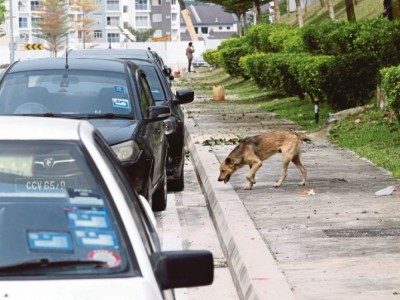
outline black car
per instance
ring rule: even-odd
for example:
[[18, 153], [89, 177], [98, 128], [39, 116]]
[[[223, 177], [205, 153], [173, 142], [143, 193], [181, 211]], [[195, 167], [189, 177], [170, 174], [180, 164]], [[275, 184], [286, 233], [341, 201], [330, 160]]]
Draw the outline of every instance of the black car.
[[167, 202], [167, 191], [166, 166], [168, 142], [165, 134], [163, 121], [171, 116], [170, 108], [166, 105], [156, 105], [144, 71], [130, 61], [99, 59], [45, 58], [14, 62], [5, 72], [0, 82], [0, 115], [42, 116], [81, 119], [88, 119], [102, 134], [114, 151], [129, 175], [132, 186], [152, 203], [153, 211], [165, 210]]
[[175, 95], [171, 89], [168, 81], [165, 77], [165, 73], [160, 69], [158, 64], [151, 60], [145, 58], [141, 58], [138, 54], [148, 53], [148, 49], [143, 51], [128, 49], [89, 49], [85, 50], [71, 50], [68, 57], [104, 57], [121, 59], [125, 60], [129, 60], [133, 62], [146, 72], [148, 81], [155, 101], [157, 105], [169, 105], [172, 116], [164, 122], [167, 128], [166, 132], [169, 146], [168, 151], [167, 169], [168, 189], [172, 191], [181, 191], [184, 187], [184, 163], [185, 159], [184, 140], [184, 116], [181, 105], [194, 101], [194, 91], [185, 89], [177, 90]]

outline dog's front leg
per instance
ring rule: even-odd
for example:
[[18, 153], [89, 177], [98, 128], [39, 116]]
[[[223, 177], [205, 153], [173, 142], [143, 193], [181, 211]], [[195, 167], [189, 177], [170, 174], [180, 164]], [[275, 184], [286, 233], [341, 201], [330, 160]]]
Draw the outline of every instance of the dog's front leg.
[[259, 161], [251, 165], [250, 166], [250, 171], [247, 173], [246, 178], [247, 179], [249, 183], [248, 186], [245, 187], [245, 190], [251, 190], [254, 184], [256, 184], [255, 175], [258, 170], [262, 165], [262, 163], [263, 162]]

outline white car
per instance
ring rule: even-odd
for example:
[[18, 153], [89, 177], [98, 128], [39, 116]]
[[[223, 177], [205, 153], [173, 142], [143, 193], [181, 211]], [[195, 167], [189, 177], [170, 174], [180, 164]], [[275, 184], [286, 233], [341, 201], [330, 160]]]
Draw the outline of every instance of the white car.
[[203, 56], [197, 56], [193, 58], [192, 62], [192, 66], [196, 68], [203, 67], [209, 67], [210, 65], [204, 60]]
[[155, 219], [148, 202], [131, 188], [117, 158], [99, 133], [88, 121], [39, 117], [5, 116], [0, 118], [0, 288], [2, 297], [15, 300], [37, 299], [46, 300], [70, 299], [100, 300], [149, 299], [153, 300], [173, 298], [173, 288], [207, 285], [213, 282], [213, 254], [207, 250], [161, 251], [155, 227]]

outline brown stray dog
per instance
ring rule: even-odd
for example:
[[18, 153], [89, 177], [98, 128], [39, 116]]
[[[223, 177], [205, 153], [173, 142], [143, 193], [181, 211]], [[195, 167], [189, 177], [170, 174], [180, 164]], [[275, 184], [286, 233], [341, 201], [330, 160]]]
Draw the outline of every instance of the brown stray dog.
[[249, 184], [245, 189], [250, 191], [256, 182], [255, 175], [262, 165], [262, 162], [278, 152], [282, 153], [283, 171], [278, 181], [273, 186], [278, 189], [286, 178], [289, 164], [292, 161], [300, 171], [303, 177], [298, 185], [306, 185], [307, 172], [300, 159], [301, 147], [301, 142], [307, 140], [323, 140], [329, 132], [332, 122], [326, 124], [318, 131], [310, 133], [305, 133], [290, 131], [275, 131], [267, 132], [263, 134], [244, 138], [220, 164], [220, 174], [217, 181], [228, 182], [232, 174], [245, 165], [250, 165], [250, 170], [246, 176]]

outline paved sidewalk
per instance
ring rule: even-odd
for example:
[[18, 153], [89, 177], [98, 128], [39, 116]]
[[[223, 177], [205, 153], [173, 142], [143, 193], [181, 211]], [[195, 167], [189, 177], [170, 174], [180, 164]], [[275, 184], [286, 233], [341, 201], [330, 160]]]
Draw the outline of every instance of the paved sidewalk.
[[[233, 100], [215, 102], [204, 97], [185, 107], [187, 131], [187, 144], [204, 192], [225, 254], [241, 299], [271, 299], [275, 300], [298, 299], [361, 299], [400, 299], [400, 195], [376, 197], [375, 192], [391, 185], [400, 186], [400, 182], [391, 178], [386, 171], [348, 151], [339, 148], [327, 142], [303, 145], [302, 161], [308, 171], [308, 184], [304, 187], [296, 185], [300, 178], [299, 172], [294, 166], [290, 167], [286, 182], [278, 190], [271, 187], [281, 173], [281, 163], [279, 154], [267, 160], [257, 174], [257, 183], [251, 191], [245, 191], [247, 168], [243, 168], [232, 176], [228, 184], [218, 183], [219, 163], [236, 146], [232, 145], [203, 146], [203, 142], [222, 138], [227, 140], [232, 137], [253, 135], [272, 129], [297, 129], [294, 123], [276, 119], [273, 115], [255, 110], [242, 110], [239, 114]], [[304, 196], [300, 193], [312, 188], [316, 194]]]

